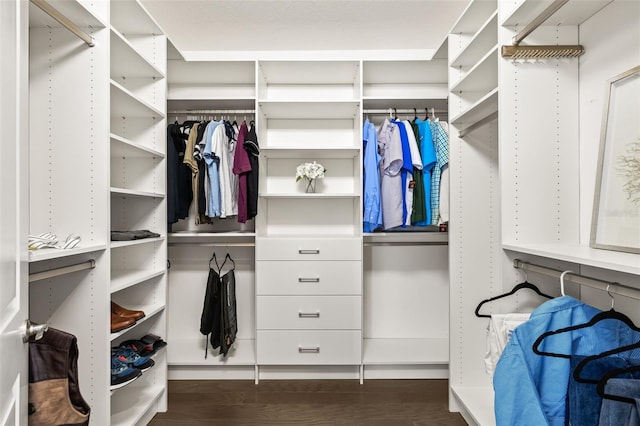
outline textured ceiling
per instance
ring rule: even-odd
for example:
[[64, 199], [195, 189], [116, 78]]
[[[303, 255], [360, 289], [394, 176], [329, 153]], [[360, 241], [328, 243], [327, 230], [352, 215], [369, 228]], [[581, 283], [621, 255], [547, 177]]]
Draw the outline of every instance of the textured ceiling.
[[344, 51], [433, 50], [439, 47], [450, 29], [470, 0], [245, 0], [140, 0], [167, 34], [171, 41], [186, 58], [194, 52], [205, 53], [211, 56], [228, 54], [232, 52], [303, 51]]

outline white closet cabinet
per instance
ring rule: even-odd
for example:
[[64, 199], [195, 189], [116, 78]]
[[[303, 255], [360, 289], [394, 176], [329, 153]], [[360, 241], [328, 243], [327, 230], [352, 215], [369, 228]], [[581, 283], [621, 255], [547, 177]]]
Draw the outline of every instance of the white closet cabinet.
[[[359, 365], [361, 357], [362, 322], [361, 250], [360, 225], [361, 210], [360, 135], [360, 109], [361, 69], [359, 61], [259, 61], [257, 74], [258, 116], [262, 158], [259, 195], [259, 211], [256, 228], [256, 329], [257, 363], [267, 371], [269, 365]], [[325, 178], [318, 180], [316, 193], [305, 193], [305, 181], [295, 182], [296, 167], [302, 162], [320, 162], [327, 170]], [[345, 275], [337, 276], [336, 271], [343, 271]]]
[[[497, 62], [483, 79], [497, 81], [500, 117], [456, 138], [456, 129], [452, 135], [452, 205], [451, 255], [459, 260], [451, 264], [451, 359], [450, 363], [451, 409], [460, 411], [470, 424], [494, 425], [492, 380], [483, 372], [486, 320], [474, 317], [474, 309], [481, 300], [503, 293], [524, 279], [524, 274], [512, 267], [515, 258], [560, 270], [571, 270], [584, 275], [637, 287], [640, 273], [640, 255], [593, 249], [588, 246], [605, 83], [608, 79], [638, 65], [640, 49], [637, 24], [640, 19], [640, 5], [635, 2], [609, 0], [586, 2], [571, 0], [525, 39], [524, 44], [583, 44], [586, 52], [577, 60], [513, 61], [496, 56]], [[536, 17], [551, 2], [523, 1], [516, 2], [497, 0], [497, 45], [509, 45], [513, 36]], [[475, 27], [449, 36], [450, 57], [455, 63], [457, 39], [465, 34], [474, 34], [469, 42], [460, 44], [461, 55], [480, 58], [468, 73], [480, 67], [490, 41], [485, 43], [482, 34], [495, 31], [483, 25], [494, 20], [494, 11], [487, 10], [484, 21], [478, 20]], [[606, 292], [568, 285], [567, 292], [603, 310], [610, 308], [610, 300]], [[487, 306], [487, 312], [530, 311], [541, 301], [523, 293], [509, 302]], [[491, 100], [491, 108], [478, 97], [474, 103], [461, 103], [465, 115], [475, 120], [461, 120], [457, 130], [463, 130], [495, 109]], [[530, 273], [528, 279], [549, 294], [560, 294], [558, 280]], [[616, 295], [616, 307], [637, 321], [637, 301]], [[468, 10], [487, 8], [485, 2], [471, 2]], [[479, 95], [495, 89], [478, 85]], [[613, 29], [603, 38], [601, 28]], [[466, 12], [459, 22], [465, 22]], [[452, 92], [451, 100], [457, 102]]]
[[[51, 1], [52, 5], [94, 38], [95, 47], [90, 47], [32, 5], [30, 9], [30, 99], [29, 178], [29, 234], [53, 233], [63, 240], [70, 234], [80, 235], [82, 242], [74, 249], [42, 249], [29, 252], [31, 274], [92, 261], [93, 268], [35, 281], [30, 286], [29, 316], [32, 320], [73, 334], [78, 338], [80, 390], [91, 407], [91, 425], [123, 425], [146, 424], [156, 412], [166, 410], [166, 350], [155, 354], [155, 366], [133, 383], [111, 393], [109, 386], [110, 348], [127, 339], [137, 339], [150, 332], [166, 338], [166, 246], [164, 232], [166, 222], [165, 187], [165, 109], [166, 39], [138, 1], [128, 0], [113, 2]], [[131, 328], [110, 334], [110, 299], [130, 309], [144, 309], [146, 317]], [[149, 229], [163, 234], [160, 238], [126, 242], [110, 242], [110, 230], [128, 230]]]

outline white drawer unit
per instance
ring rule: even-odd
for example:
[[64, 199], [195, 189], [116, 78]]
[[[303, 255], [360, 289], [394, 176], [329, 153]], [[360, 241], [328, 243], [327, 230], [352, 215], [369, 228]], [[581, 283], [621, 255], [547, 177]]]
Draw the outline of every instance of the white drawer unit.
[[303, 260], [307, 261], [324, 260], [349, 260], [360, 261], [362, 256], [361, 241], [359, 238], [256, 238], [256, 260]]
[[360, 295], [362, 291], [362, 264], [358, 261], [256, 261], [256, 276], [260, 278], [257, 282], [256, 292], [259, 295]]
[[361, 363], [361, 331], [347, 331], [343, 330], [335, 331], [291, 331], [257, 330], [257, 363], [264, 365], [355, 365]]
[[280, 330], [295, 329], [356, 330], [361, 329], [362, 316], [361, 309], [361, 296], [258, 296], [256, 316], [259, 329], [273, 329]]

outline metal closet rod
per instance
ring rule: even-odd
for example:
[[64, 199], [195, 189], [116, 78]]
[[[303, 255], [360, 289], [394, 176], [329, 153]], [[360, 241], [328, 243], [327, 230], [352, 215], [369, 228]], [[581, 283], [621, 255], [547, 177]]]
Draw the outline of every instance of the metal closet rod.
[[52, 269], [45, 271], [37, 273], [29, 274], [29, 282], [32, 282], [46, 279], [68, 274], [74, 272], [90, 269], [94, 269], [96, 263], [94, 259], [90, 259], [90, 260], [76, 264], [71, 265]]
[[255, 114], [255, 109], [205, 109], [197, 110], [176, 110], [168, 111], [167, 114], [170, 115], [176, 114], [181, 115], [186, 115], [209, 114]]
[[389, 242], [385, 242], [379, 241], [381, 242], [363, 242], [363, 246], [444, 246], [448, 245], [448, 241], [403, 241]]
[[90, 47], [94, 47], [95, 45], [93, 37], [89, 35], [64, 15], [44, 0], [31, 0], [31, 2], [74, 34], [81, 39]]
[[556, 0], [552, 3], [526, 26], [512, 38], [513, 45], [517, 45], [532, 32], [536, 29], [550, 17], [570, 0]]
[[232, 243], [217, 243], [213, 242], [209, 243], [205, 243], [183, 242], [169, 242], [168, 244], [169, 246], [182, 245], [186, 245], [194, 247], [255, 247], [255, 242], [248, 242], [244, 243], [240, 242]]
[[[571, 272], [566, 272], [564, 280], [569, 281], [577, 284], [638, 300], [640, 300], [640, 289], [615, 282], [611, 282], [578, 274]], [[564, 271], [525, 262], [519, 259], [514, 259], [513, 264], [515, 268], [542, 274], [560, 279], [561, 275]]]
[[[401, 114], [405, 115], [406, 114], [412, 114], [421, 113], [426, 108], [405, 108], [401, 109], [395, 108], [387, 108], [385, 109], [363, 109], [363, 114], [368, 114], [375, 115], [382, 114], [386, 115], [392, 113]], [[440, 114], [447, 115], [449, 111], [445, 110], [432, 110], [430, 107], [427, 112], [430, 114]]]

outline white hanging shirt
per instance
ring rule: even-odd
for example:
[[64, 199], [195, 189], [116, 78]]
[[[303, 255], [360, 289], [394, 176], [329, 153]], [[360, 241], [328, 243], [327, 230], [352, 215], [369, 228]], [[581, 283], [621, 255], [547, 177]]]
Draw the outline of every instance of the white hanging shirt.
[[497, 314], [491, 315], [487, 329], [487, 348], [484, 360], [486, 372], [492, 377], [497, 363], [514, 329], [521, 324], [529, 320], [530, 313], [509, 313], [507, 314]]

